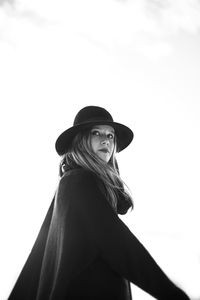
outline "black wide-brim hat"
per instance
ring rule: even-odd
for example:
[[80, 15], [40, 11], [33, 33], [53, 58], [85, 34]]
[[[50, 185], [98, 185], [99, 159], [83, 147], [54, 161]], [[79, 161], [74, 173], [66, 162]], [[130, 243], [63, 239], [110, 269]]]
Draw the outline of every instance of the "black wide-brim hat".
[[90, 128], [96, 125], [108, 125], [114, 128], [117, 142], [117, 152], [119, 152], [126, 148], [131, 142], [134, 136], [134, 135], [131, 129], [124, 125], [113, 121], [111, 114], [105, 109], [101, 107], [95, 106], [86, 106], [78, 112], [74, 120], [73, 126], [63, 132], [57, 139], [55, 145], [56, 150], [59, 155], [62, 155], [67, 152], [70, 146], [73, 139], [78, 133], [83, 131], [88, 128]]

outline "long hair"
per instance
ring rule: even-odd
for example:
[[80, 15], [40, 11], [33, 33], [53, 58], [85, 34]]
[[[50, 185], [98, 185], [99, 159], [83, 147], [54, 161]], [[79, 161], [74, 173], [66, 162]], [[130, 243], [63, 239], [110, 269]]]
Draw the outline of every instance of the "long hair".
[[91, 140], [90, 136], [91, 128], [77, 134], [74, 138], [68, 151], [62, 156], [59, 168], [59, 176], [62, 177], [64, 173], [73, 168], [79, 166], [96, 174], [100, 180], [99, 185], [103, 193], [116, 212], [117, 210], [118, 202], [122, 197], [126, 203], [126, 207], [133, 207], [133, 201], [130, 193], [127, 187], [120, 177], [118, 165], [115, 154], [117, 150], [117, 142], [115, 137], [114, 144], [114, 149], [111, 157], [108, 163], [105, 162], [98, 157], [93, 151], [91, 145]]

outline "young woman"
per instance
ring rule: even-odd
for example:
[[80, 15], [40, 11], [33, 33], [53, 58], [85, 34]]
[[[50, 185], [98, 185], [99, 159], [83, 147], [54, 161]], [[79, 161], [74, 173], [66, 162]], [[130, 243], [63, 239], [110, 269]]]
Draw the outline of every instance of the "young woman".
[[130, 281], [157, 299], [164, 300], [189, 300], [188, 296], [168, 278], [145, 248], [121, 220], [117, 214], [125, 214], [129, 208], [133, 207], [133, 202], [129, 193], [121, 179], [115, 155], [127, 147], [133, 139], [133, 132], [127, 127], [113, 121], [112, 116], [104, 108], [93, 106], [87, 106], [78, 112], [75, 118], [73, 126], [62, 133], [56, 141], [56, 151], [62, 157], [59, 170], [61, 178], [56, 193], [32, 250], [11, 294], [8, 300], [132, 300]]

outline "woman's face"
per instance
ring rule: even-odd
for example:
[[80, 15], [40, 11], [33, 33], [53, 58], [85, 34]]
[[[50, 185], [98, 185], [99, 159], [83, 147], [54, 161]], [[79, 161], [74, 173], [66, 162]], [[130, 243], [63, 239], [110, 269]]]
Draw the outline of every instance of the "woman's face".
[[111, 126], [107, 125], [95, 125], [91, 130], [90, 135], [91, 139], [91, 146], [94, 153], [100, 158], [107, 163], [110, 159], [112, 155], [114, 149], [115, 137], [114, 129]]

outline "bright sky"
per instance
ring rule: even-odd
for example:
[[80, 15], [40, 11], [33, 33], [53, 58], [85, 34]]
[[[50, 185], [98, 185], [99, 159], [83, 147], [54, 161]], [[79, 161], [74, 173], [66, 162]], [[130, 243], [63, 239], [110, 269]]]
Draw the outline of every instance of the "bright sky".
[[[1, 187], [0, 232], [2, 242], [0, 260], [0, 280], [1, 284], [0, 299], [6, 299], [28, 255], [49, 206], [58, 182], [58, 170], [59, 158], [54, 149], [55, 140], [61, 132], [72, 125], [76, 113], [85, 105], [96, 105], [104, 107], [111, 113], [115, 121], [125, 124], [133, 129], [135, 136], [133, 143], [118, 156], [121, 174], [133, 194], [135, 205], [135, 210], [122, 218], [134, 234], [141, 240], [168, 275], [194, 299], [200, 299], [199, 279], [200, 275], [200, 226], [199, 209], [200, 191], [199, 187], [200, 171], [200, 54], [200, 4], [198, 0], [125, 0], [80, 1], [53, 0], [0, 0], [0, 79], [1, 107], [0, 111], [1, 145], [0, 165]], [[134, 300], [153, 299], [133, 286]]]

